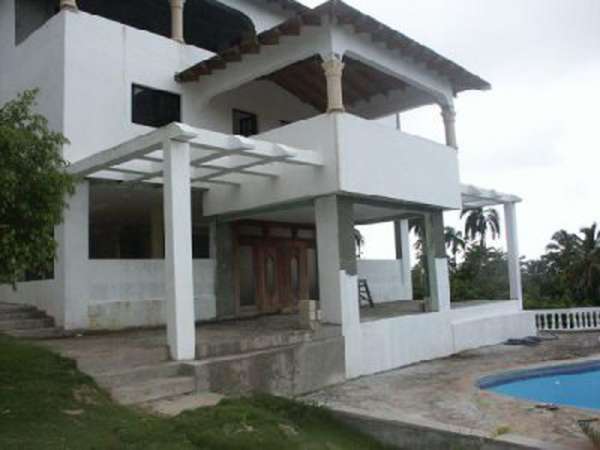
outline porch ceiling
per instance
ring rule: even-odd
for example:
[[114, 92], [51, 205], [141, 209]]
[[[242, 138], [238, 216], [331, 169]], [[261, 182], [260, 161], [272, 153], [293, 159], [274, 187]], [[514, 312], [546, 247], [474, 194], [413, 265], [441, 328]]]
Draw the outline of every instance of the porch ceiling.
[[462, 185], [462, 195], [463, 209], [472, 209], [510, 203], [517, 203], [523, 201], [520, 197], [510, 194], [502, 193], [494, 190], [481, 188], [471, 185]]
[[[327, 108], [327, 89], [325, 76], [321, 66], [322, 60], [319, 54], [286, 67], [268, 75], [262, 78], [275, 83], [301, 100], [309, 104], [321, 112], [325, 112]], [[367, 102], [372, 98], [378, 95], [387, 95], [394, 91], [405, 91], [407, 87], [406, 83], [396, 78], [349, 57], [345, 57], [344, 62], [346, 66], [344, 70], [343, 81], [344, 103], [351, 108], [362, 101]]]
[[91, 177], [115, 180], [133, 184], [142, 183], [163, 184], [164, 160], [163, 149], [168, 141], [187, 142], [190, 146], [191, 183], [195, 187], [207, 188], [215, 184], [238, 186], [251, 179], [258, 177], [275, 178], [279, 176], [278, 164], [321, 167], [322, 157], [318, 152], [293, 148], [288, 146], [198, 129], [178, 123], [174, 123], [144, 135], [136, 137], [117, 146], [100, 152], [73, 164], [68, 168], [69, 172], [84, 177]]
[[[228, 64], [242, 61], [245, 55], [260, 53], [261, 47], [279, 45], [281, 36], [300, 36], [302, 28], [309, 26], [320, 26], [325, 18], [334, 20], [338, 25], [350, 27], [356, 34], [367, 33], [375, 45], [384, 44], [388, 50], [400, 52], [401, 56], [411, 58], [417, 63], [423, 64], [430, 70], [437, 73], [450, 81], [456, 93], [466, 90], [482, 90], [491, 88], [489, 83], [453, 62], [395, 30], [339, 0], [331, 0], [313, 9], [304, 9], [294, 6], [295, 16], [286, 21], [210, 58], [200, 62], [177, 74], [176, 80], [182, 82], [189, 82], [198, 80], [201, 76], [208, 76], [219, 70], [226, 69]], [[297, 2], [286, 2], [290, 8]]]

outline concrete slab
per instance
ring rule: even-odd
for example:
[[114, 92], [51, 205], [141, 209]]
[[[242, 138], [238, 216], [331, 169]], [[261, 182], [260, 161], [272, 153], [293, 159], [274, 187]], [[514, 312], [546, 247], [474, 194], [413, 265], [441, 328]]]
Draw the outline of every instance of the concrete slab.
[[600, 333], [564, 334], [556, 341], [547, 341], [536, 347], [495, 346], [464, 352], [455, 356], [423, 363], [392, 371], [355, 380], [323, 390], [305, 397], [308, 401], [315, 401], [335, 409], [346, 410], [369, 416], [375, 414], [390, 420], [405, 420], [433, 422], [463, 429], [475, 430], [485, 436], [514, 435], [522, 436], [575, 450], [589, 450], [591, 446], [577, 425], [577, 420], [600, 416], [591, 411], [562, 407], [555, 411], [539, 408], [533, 403], [480, 390], [476, 385], [477, 380], [485, 376], [515, 369], [528, 368], [537, 364], [560, 364], [566, 361], [584, 358], [600, 358]]

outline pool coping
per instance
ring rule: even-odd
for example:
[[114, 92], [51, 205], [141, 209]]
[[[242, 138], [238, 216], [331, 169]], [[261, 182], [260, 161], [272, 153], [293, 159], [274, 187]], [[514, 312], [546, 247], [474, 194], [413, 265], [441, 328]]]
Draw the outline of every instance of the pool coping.
[[523, 368], [515, 370], [511, 370], [484, 376], [477, 380], [476, 385], [479, 389], [487, 390], [503, 384], [530, 379], [540, 378], [551, 375], [562, 375], [582, 373], [598, 370], [600, 370], [600, 359], [596, 356], [592, 358], [577, 359], [566, 362], [552, 361], [542, 365], [533, 365], [528, 368]]

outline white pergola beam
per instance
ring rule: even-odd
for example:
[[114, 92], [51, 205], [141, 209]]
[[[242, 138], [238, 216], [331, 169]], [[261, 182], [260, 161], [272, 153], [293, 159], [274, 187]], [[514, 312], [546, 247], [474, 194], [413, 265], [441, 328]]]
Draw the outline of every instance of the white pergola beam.
[[523, 201], [520, 197], [510, 194], [503, 193], [493, 190], [481, 188], [471, 185], [462, 185], [462, 192], [463, 206], [465, 209], [496, 205], [500, 204], [517, 203]]

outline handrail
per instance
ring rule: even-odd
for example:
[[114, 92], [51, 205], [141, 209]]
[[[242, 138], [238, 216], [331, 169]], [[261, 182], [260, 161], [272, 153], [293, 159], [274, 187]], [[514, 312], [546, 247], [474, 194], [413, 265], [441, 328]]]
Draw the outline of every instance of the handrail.
[[585, 331], [600, 330], [600, 307], [592, 307], [590, 308], [554, 309], [534, 310], [535, 320], [536, 326], [539, 331]]

